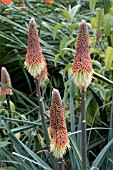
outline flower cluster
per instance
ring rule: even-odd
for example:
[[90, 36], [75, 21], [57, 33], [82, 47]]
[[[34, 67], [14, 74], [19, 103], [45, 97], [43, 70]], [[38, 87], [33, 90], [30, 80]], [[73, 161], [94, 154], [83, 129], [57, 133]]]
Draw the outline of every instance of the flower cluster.
[[[11, 87], [11, 82], [9, 74], [4, 66], [3, 68], [2, 66], [1, 71], [1, 82], [5, 84], [10, 87]], [[12, 95], [13, 94], [12, 90], [4, 86], [1, 86], [0, 93], [6, 95]]]
[[8, 4], [12, 4], [14, 2], [11, 0], [1, 0], [1, 2], [8, 5]]
[[69, 148], [70, 148], [69, 140], [66, 126], [64, 118], [64, 113], [62, 107], [62, 103], [59, 91], [57, 89], [53, 89], [52, 93], [52, 97], [50, 109], [50, 125], [49, 129], [48, 129], [51, 141], [50, 146], [50, 150], [57, 159], [62, 158], [65, 153], [66, 153], [66, 149]]
[[38, 35], [38, 31], [37, 31], [35, 19], [32, 17], [29, 24], [28, 41], [28, 45], [26, 57], [24, 64], [30, 74], [35, 78], [39, 78], [40, 82], [40, 85], [44, 86], [45, 82], [46, 81], [48, 77], [47, 76], [47, 64], [45, 59], [42, 53], [42, 49], [41, 49], [39, 40]]
[[54, 0], [45, 0], [43, 1], [49, 4], [53, 4], [54, 2]]
[[92, 67], [92, 66], [89, 50], [88, 31], [87, 26], [85, 20], [82, 20], [80, 25], [78, 37], [77, 43], [76, 52], [73, 62], [72, 69], [73, 73], [73, 77], [72, 78], [74, 82], [80, 89], [81, 92], [84, 87], [84, 89], [85, 91], [91, 82], [93, 70]]

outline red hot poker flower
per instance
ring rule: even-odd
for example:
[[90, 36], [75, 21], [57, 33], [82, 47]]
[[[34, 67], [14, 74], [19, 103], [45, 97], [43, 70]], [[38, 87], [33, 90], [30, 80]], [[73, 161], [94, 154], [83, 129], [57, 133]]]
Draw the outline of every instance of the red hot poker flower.
[[49, 4], [53, 4], [54, 2], [54, 0], [45, 0], [43, 1]]
[[78, 37], [77, 43], [76, 52], [73, 62], [72, 68], [73, 76], [72, 78], [74, 82], [80, 89], [81, 91], [84, 88], [85, 91], [87, 87], [88, 87], [91, 82], [92, 78], [92, 74], [93, 72], [91, 60], [89, 50], [88, 31], [87, 26], [85, 20], [82, 20], [80, 25]]
[[50, 125], [49, 132], [51, 140], [50, 147], [50, 151], [54, 153], [53, 154], [57, 159], [62, 158], [65, 153], [66, 153], [66, 149], [69, 148], [70, 148], [69, 140], [66, 126], [64, 119], [64, 113], [62, 107], [62, 103], [59, 91], [57, 89], [53, 89], [52, 96], [52, 98], [50, 110]]
[[[2, 66], [1, 71], [1, 82], [5, 84], [10, 87], [11, 87], [11, 82], [9, 74], [4, 66], [3, 68]], [[11, 89], [4, 87], [6, 86], [1, 86], [1, 92], [0, 93], [6, 95], [12, 95], [13, 93]]]
[[11, 0], [0, 0], [2, 2], [5, 4], [12, 4], [14, 2]]
[[48, 75], [47, 70], [47, 64], [45, 59], [43, 55], [44, 65], [44, 66], [40, 74], [39, 75], [39, 82], [41, 87], [44, 87], [45, 85], [45, 83], [48, 78], [47, 73]]
[[26, 57], [24, 64], [30, 74], [35, 78], [39, 77], [38, 76], [41, 72], [44, 67], [45, 62], [44, 59], [40, 45], [38, 36], [38, 32], [36, 27], [36, 23], [33, 17], [32, 17], [29, 24], [28, 42], [28, 45]]

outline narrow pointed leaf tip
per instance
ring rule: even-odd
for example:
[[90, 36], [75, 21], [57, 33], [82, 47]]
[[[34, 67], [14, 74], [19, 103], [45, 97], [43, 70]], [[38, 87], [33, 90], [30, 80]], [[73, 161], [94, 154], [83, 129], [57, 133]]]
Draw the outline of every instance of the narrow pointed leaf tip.
[[[47, 64], [45, 59], [42, 53], [42, 49], [41, 49], [38, 35], [38, 31], [37, 31], [35, 19], [32, 17], [30, 20], [29, 24], [28, 39], [28, 43], [27, 52], [24, 64], [28, 71], [34, 78], [38, 78], [42, 80], [41, 84], [43, 84], [44, 86], [44, 84], [47, 79]], [[44, 75], [45, 72], [46, 75]], [[43, 76], [42, 75], [43, 72]]]
[[80, 24], [78, 36], [76, 49], [76, 53], [73, 61], [72, 68], [73, 76], [72, 78], [74, 82], [80, 89], [81, 92], [83, 88], [84, 88], [86, 92], [86, 90], [90, 83], [91, 83], [93, 71], [90, 55], [89, 50], [89, 42], [88, 31], [87, 26], [85, 20], [82, 20]]
[[50, 150], [57, 159], [64, 157], [62, 156], [66, 153], [67, 147], [68, 149], [70, 148], [70, 144], [68, 136], [67, 129], [64, 119], [64, 114], [62, 106], [62, 103], [59, 91], [57, 89], [53, 89], [52, 93], [52, 97], [50, 109], [50, 126], [48, 132], [49, 130], [49, 133], [51, 141], [50, 146]]
[[[3, 68], [2, 66], [1, 71], [1, 82], [5, 84], [10, 87], [11, 87], [11, 82], [9, 74], [4, 66]], [[1, 86], [0, 93], [6, 95], [12, 95], [13, 94], [12, 90], [4, 86]]]

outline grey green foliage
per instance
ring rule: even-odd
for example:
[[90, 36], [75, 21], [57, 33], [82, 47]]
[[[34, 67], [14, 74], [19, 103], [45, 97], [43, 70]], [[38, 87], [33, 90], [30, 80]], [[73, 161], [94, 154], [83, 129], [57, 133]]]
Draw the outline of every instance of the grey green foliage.
[[[71, 79], [71, 73], [72, 63], [76, 50], [76, 43], [79, 25], [81, 19], [85, 19], [87, 23], [89, 32], [89, 40], [90, 54], [92, 59], [93, 71], [93, 79], [91, 84], [87, 91], [86, 100], [87, 126], [87, 169], [94, 170], [94, 169], [111, 170], [113, 167], [113, 141], [112, 137], [113, 125], [113, 55], [113, 5], [112, 1], [101, 1], [97, 0], [85, 1], [57, 1], [52, 5], [45, 4], [42, 0], [26, 1], [18, 1], [19, 4], [24, 2], [26, 6], [21, 8], [17, 5], [17, 1], [12, 5], [5, 5], [0, 7], [0, 67], [5, 66], [10, 73], [13, 87], [12, 89], [14, 94], [11, 98], [13, 119], [7, 117], [6, 101], [4, 96], [0, 95], [0, 160], [1, 158], [0, 166], [8, 170], [31, 170], [52, 169], [52, 164], [45, 142], [41, 119], [35, 93], [34, 83], [33, 80], [24, 68], [23, 64], [25, 57], [27, 45], [27, 37], [29, 20], [33, 15], [37, 24], [42, 50], [48, 64], [48, 71], [50, 80], [42, 91], [46, 111], [45, 116], [47, 125], [49, 128], [49, 116], [48, 114], [50, 105], [52, 88], [54, 87], [60, 90], [63, 101], [66, 122], [70, 140], [71, 148], [64, 157], [65, 165], [64, 169], [76, 169], [81, 170], [81, 116], [80, 93], [78, 88], [73, 83]], [[8, 124], [11, 121], [13, 125], [12, 129], [9, 129]], [[13, 152], [11, 153], [9, 149], [11, 143], [13, 146]], [[97, 31], [100, 31], [99, 37], [97, 37]], [[0, 84], [5, 86], [2, 82]]]

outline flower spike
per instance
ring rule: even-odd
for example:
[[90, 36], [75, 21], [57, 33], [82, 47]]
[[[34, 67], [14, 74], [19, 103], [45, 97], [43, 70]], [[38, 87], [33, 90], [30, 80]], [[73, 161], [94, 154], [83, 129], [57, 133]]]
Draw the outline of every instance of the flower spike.
[[82, 20], [80, 25], [78, 37], [77, 43], [76, 52], [73, 62], [72, 67], [73, 76], [72, 78], [74, 82], [80, 89], [81, 92], [84, 87], [85, 92], [87, 88], [91, 82], [92, 78], [93, 71], [90, 55], [89, 50], [88, 35], [88, 31], [87, 26], [85, 20]]
[[43, 55], [44, 65], [44, 66], [40, 74], [39, 75], [39, 82], [41, 87], [44, 87], [45, 85], [45, 83], [48, 78], [47, 68], [47, 64], [45, 59]]
[[1, 2], [8, 5], [8, 4], [12, 4], [14, 2], [11, 0], [1, 0]]
[[52, 98], [50, 110], [50, 123], [49, 132], [51, 140], [50, 147], [50, 151], [54, 153], [52, 154], [58, 159], [63, 158], [63, 156], [66, 152], [67, 148], [70, 148], [69, 140], [66, 126], [64, 119], [64, 113], [62, 107], [62, 103], [59, 91], [57, 89], [53, 89], [52, 94]]
[[54, 2], [54, 0], [45, 0], [43, 1], [49, 4], [53, 4]]
[[[3, 68], [2, 66], [1, 71], [1, 82], [5, 84], [10, 87], [11, 87], [11, 82], [9, 74], [4, 66]], [[6, 95], [12, 95], [13, 94], [12, 90], [4, 86], [1, 86], [0, 93]]]
[[44, 59], [40, 45], [38, 35], [38, 31], [37, 31], [35, 19], [32, 17], [29, 23], [28, 41], [28, 45], [26, 57], [24, 64], [30, 74], [35, 78], [37, 78], [37, 77], [41, 72], [44, 67], [45, 62]]

